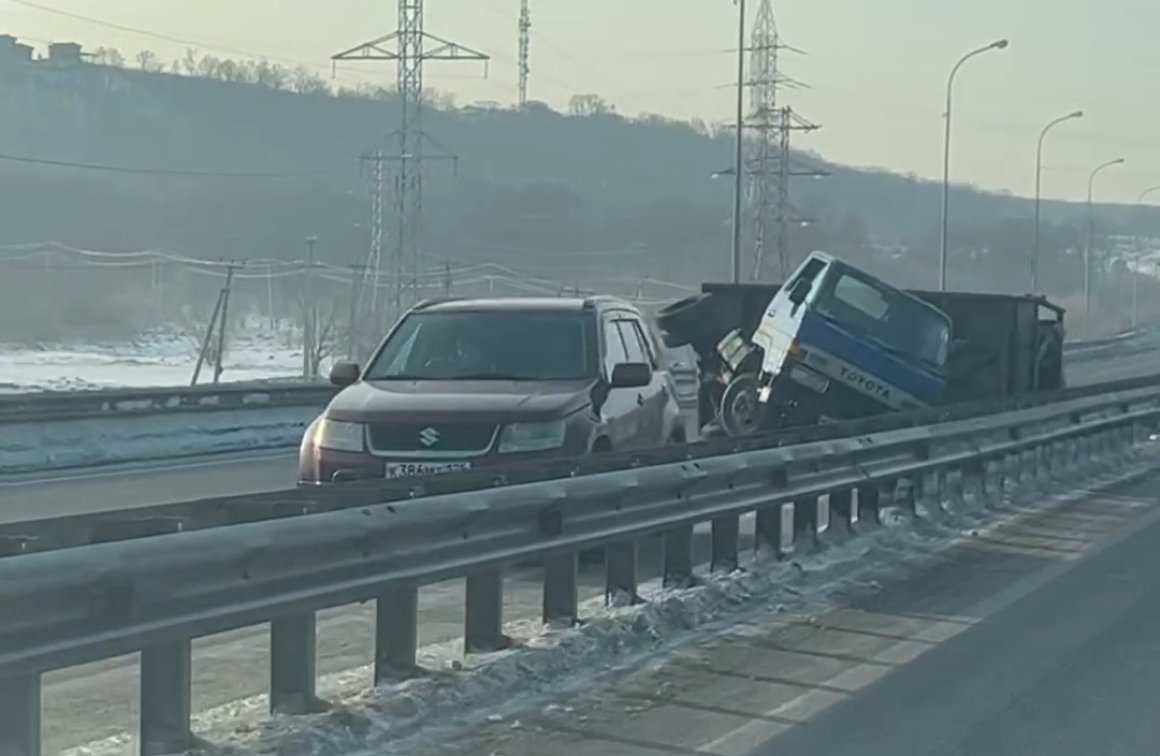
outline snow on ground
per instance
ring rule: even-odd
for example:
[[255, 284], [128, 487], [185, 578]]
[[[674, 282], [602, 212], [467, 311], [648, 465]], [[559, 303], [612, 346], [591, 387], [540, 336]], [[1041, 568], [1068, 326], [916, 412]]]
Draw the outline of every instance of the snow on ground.
[[[188, 385], [193, 374], [200, 345], [197, 340], [175, 334], [156, 334], [125, 342], [76, 342], [31, 346], [0, 343], [0, 394], [44, 390], [81, 390], [103, 388], [170, 386]], [[222, 381], [231, 382], [297, 377], [302, 375], [302, 353], [299, 341], [288, 334], [273, 334], [268, 331], [255, 335], [238, 334], [228, 339]], [[199, 381], [206, 384], [212, 380], [212, 367], [204, 366]]]
[[[369, 689], [370, 666], [322, 677], [318, 693], [339, 704], [325, 714], [300, 717], [268, 717], [266, 696], [259, 696], [196, 714], [193, 728], [209, 741], [208, 754], [277, 754], [281, 756], [381, 756], [422, 753], [426, 744], [446, 741], [486, 721], [503, 721], [519, 711], [542, 705], [545, 699], [591, 688], [615, 673], [646, 663], [700, 633], [737, 632], [796, 616], [813, 616], [850, 593], [877, 589], [883, 581], [913, 570], [953, 543], [983, 535], [1013, 518], [1088, 495], [1092, 486], [1074, 486], [1077, 470], [1071, 468], [1068, 480], [1001, 500], [973, 491], [960, 504], [944, 509], [945, 516], [916, 526], [896, 512], [882, 520], [890, 523], [856, 539], [831, 544], [819, 553], [777, 563], [767, 556], [750, 557], [740, 572], [706, 577], [702, 585], [682, 590], [664, 589], [654, 582], [640, 587], [647, 602], [638, 606], [606, 608], [598, 598], [581, 607], [587, 622], [575, 628], [546, 629], [537, 621], [509, 623], [504, 630], [519, 642], [513, 650], [464, 658], [461, 641], [421, 649], [420, 663], [436, 672], [421, 679]], [[1097, 487], [1143, 474], [1157, 465], [1155, 449], [1145, 447], [1136, 451], [1134, 462], [1111, 471], [1096, 460], [1086, 472], [1095, 474]], [[135, 737], [126, 734], [65, 751], [66, 756], [120, 756], [135, 753]]]

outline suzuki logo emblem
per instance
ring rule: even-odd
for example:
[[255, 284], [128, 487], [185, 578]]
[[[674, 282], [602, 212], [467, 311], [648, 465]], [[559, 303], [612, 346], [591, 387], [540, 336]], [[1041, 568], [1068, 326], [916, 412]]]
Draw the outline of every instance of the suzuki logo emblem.
[[428, 427], [419, 432], [419, 441], [426, 447], [430, 447], [436, 444], [439, 440], [439, 433], [434, 427]]

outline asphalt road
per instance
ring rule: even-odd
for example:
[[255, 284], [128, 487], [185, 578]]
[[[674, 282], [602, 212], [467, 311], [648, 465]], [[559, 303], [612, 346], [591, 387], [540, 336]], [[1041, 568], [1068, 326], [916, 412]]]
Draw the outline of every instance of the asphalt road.
[[159, 463], [147, 463], [0, 477], [0, 522], [12, 522], [37, 518], [186, 501], [201, 498], [263, 492], [293, 487], [296, 482], [296, 450], [256, 454], [218, 455]]
[[1022, 756], [1136, 756], [1157, 752], [1160, 742], [1160, 721], [1154, 714], [1155, 695], [1160, 683], [1160, 521], [1151, 516], [1147, 526], [1042, 585], [1026, 597], [863, 691], [797, 728], [754, 749], [750, 756], [859, 756], [1015, 754]]
[[1111, 358], [1091, 359], [1070, 363], [1065, 368], [1068, 385], [1076, 386], [1121, 379], [1132, 378], [1151, 374], [1160, 373], [1160, 345], [1153, 351], [1141, 351]]
[[594, 684], [590, 693], [542, 703], [458, 738], [448, 738], [421, 752], [435, 756], [490, 753], [517, 756], [562, 752], [575, 756], [660, 756], [667, 754], [722, 756], [1077, 756], [1157, 753], [1160, 723], [1153, 714], [1155, 693], [1160, 687], [1160, 521], [1159, 473], [1021, 516], [975, 534], [930, 563], [835, 604], [791, 615], [773, 612], [693, 642], [644, 667]]

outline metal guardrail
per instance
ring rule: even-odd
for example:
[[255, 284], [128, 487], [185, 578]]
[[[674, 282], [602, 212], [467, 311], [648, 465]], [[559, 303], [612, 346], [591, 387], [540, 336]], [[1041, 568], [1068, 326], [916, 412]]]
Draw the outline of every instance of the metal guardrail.
[[894, 507], [911, 517], [924, 516], [927, 502], [961, 497], [965, 478], [1005, 485], [1006, 472], [992, 469], [997, 462], [1020, 478], [1077, 472], [1087, 460], [1122, 451], [1148, 434], [1160, 417], [1160, 387], [1154, 386], [944, 424], [537, 483], [359, 508], [0, 559], [0, 755], [36, 756], [40, 751], [40, 675], [52, 670], [140, 651], [140, 751], [146, 756], [184, 750], [194, 742], [190, 730], [191, 639], [259, 623], [271, 622], [270, 705], [275, 712], [292, 713], [316, 710], [315, 612], [348, 603], [377, 600], [375, 682], [410, 674], [416, 669], [418, 587], [451, 578], [466, 577], [465, 647], [468, 653], [502, 648], [503, 571], [532, 560], [543, 564], [543, 618], [548, 621], [576, 622], [579, 551], [604, 546], [608, 590], [636, 597], [638, 539], [663, 533], [664, 581], [687, 586], [694, 578], [693, 527], [712, 522], [711, 570], [734, 570], [738, 564], [739, 515], [756, 511], [758, 538], [781, 553], [878, 522], [883, 508]]
[[228, 527], [261, 521], [359, 508], [387, 502], [398, 502], [607, 473], [844, 438], [853, 438], [894, 430], [952, 422], [1116, 392], [1160, 387], [1160, 374], [1073, 388], [1054, 393], [1024, 396], [1001, 402], [978, 402], [903, 413], [890, 413], [858, 420], [789, 429], [764, 435], [741, 438], [718, 438], [687, 444], [499, 466], [477, 468], [470, 471], [409, 479], [354, 481], [328, 486], [315, 486], [264, 493], [223, 497], [0, 524], [0, 556], [44, 552], [171, 533]]
[[145, 414], [239, 410], [259, 410], [276, 407], [316, 405], [321, 408], [327, 404], [337, 391], [333, 386], [315, 383], [252, 382], [232, 384], [80, 391], [58, 391], [0, 395], [0, 423], [80, 419], [90, 417], [125, 417]]
[[[260, 410], [272, 407], [318, 406], [321, 410], [338, 391], [330, 384], [314, 382], [279, 382], [271, 381], [197, 386], [38, 392], [0, 395], [0, 423], [75, 419], [91, 417], [123, 417], [146, 414], [240, 410]], [[695, 369], [687, 366], [678, 366], [672, 371], [679, 387], [684, 392], [695, 392]]]
[[[124, 417], [147, 414], [236, 410], [259, 410], [270, 407], [325, 406], [338, 390], [328, 384], [315, 382], [263, 381], [230, 384], [79, 391], [55, 391], [0, 395], [0, 423], [63, 420], [91, 417]], [[1065, 351], [1076, 360], [1088, 357], [1088, 352], [1102, 346], [1116, 346], [1130, 339], [1130, 334], [1110, 339], [1065, 343]], [[679, 386], [695, 390], [695, 372], [691, 366], [680, 366], [673, 372]]]

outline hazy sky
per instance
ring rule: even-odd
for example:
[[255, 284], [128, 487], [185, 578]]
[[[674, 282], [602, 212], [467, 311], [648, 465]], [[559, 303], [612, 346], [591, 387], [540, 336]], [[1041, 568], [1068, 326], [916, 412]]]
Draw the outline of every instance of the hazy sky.
[[[1129, 163], [1102, 173], [1096, 185], [1099, 201], [1133, 201], [1141, 189], [1160, 183], [1160, 100], [1155, 95], [1160, 77], [1160, 52], [1154, 30], [1160, 27], [1160, 1], [1137, 0], [781, 0], [774, 6], [783, 40], [808, 54], [783, 53], [783, 70], [811, 89], [782, 92], [782, 100], [824, 128], [797, 142], [835, 161], [941, 177], [943, 96], [947, 72], [961, 54], [1003, 36], [1012, 40], [1009, 49], [974, 58], [962, 69], [955, 87], [952, 177], [957, 180], [1026, 195], [1033, 191], [1035, 141], [1048, 120], [1079, 108], [1088, 115], [1051, 132], [1045, 153], [1044, 196], [1082, 200], [1090, 168], [1110, 158], [1125, 157]], [[732, 0], [533, 0], [531, 97], [561, 106], [574, 93], [598, 92], [625, 113], [652, 112], [716, 122], [730, 118], [737, 14]], [[36, 4], [201, 43], [201, 50], [225, 56], [229, 50], [305, 63], [329, 75], [329, 55], [396, 28], [394, 0], [35, 0]], [[427, 85], [455, 93], [458, 102], [515, 100], [518, 0], [427, 0], [426, 30], [493, 55], [486, 79], [480, 64], [431, 64], [427, 70]], [[168, 59], [181, 56], [185, 45], [122, 31], [0, 0], [0, 29], [38, 43], [69, 38], [89, 47], [118, 47], [129, 58], [145, 47]], [[394, 67], [367, 63], [339, 67], [339, 79], [394, 81]], [[758, 0], [749, 0], [751, 17]]]

